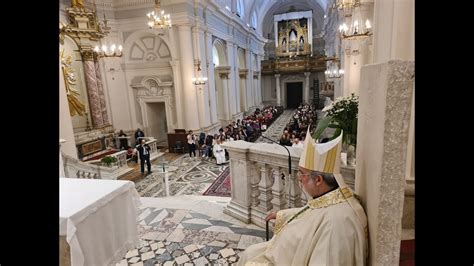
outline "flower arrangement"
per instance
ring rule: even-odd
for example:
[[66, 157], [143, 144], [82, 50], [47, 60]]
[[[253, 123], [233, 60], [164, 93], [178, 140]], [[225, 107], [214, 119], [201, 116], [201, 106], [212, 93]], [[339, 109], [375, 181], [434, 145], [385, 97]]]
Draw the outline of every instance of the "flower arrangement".
[[325, 117], [319, 122], [316, 130], [313, 137], [317, 139], [323, 132], [327, 127], [334, 128], [336, 129], [332, 138], [339, 136], [340, 132], [343, 131], [343, 143], [350, 145], [356, 145], [357, 135], [358, 109], [358, 96], [351, 94], [351, 96], [345, 97], [338, 97], [335, 101], [328, 105], [321, 111], [325, 113]]
[[108, 167], [110, 167], [112, 164], [117, 162], [117, 158], [115, 157], [110, 156], [106, 156], [102, 158], [101, 161], [104, 164]]

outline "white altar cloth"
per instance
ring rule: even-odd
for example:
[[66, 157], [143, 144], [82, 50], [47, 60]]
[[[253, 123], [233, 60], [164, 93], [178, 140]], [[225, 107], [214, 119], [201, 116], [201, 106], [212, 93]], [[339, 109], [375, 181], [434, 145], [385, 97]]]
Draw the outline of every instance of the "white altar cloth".
[[87, 179], [60, 178], [60, 236], [65, 236], [70, 247], [71, 261], [71, 266], [94, 265], [112, 265], [119, 261], [129, 249], [133, 248], [137, 242], [137, 225], [138, 207], [141, 203], [139, 195], [136, 190], [134, 183], [130, 181]]

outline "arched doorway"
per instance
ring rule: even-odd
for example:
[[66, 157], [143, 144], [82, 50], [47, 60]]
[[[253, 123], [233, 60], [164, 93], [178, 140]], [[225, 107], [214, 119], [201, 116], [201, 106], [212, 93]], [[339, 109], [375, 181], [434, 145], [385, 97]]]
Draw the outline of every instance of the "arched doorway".
[[[167, 143], [167, 133], [173, 131], [177, 123], [177, 113], [175, 106], [177, 106], [175, 91], [174, 72], [170, 62], [172, 59], [172, 55], [168, 45], [168, 40], [162, 36], [158, 36], [149, 32], [144, 31], [134, 33], [126, 42], [124, 46], [128, 52], [125, 56], [124, 72], [127, 82], [132, 88], [128, 93], [132, 119], [134, 126], [142, 128], [147, 136], [153, 137], [159, 141]], [[152, 75], [143, 75], [143, 73], [149, 73]]]

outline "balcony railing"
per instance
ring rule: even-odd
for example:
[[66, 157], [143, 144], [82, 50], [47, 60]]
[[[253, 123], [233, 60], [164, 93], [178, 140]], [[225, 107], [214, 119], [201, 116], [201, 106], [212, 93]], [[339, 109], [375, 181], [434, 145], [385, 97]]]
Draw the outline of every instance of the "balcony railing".
[[[298, 169], [298, 165], [302, 150], [299, 148], [287, 147], [290, 152], [292, 167], [291, 175], [289, 175], [288, 162], [288, 153], [284, 148], [276, 144], [260, 143], [253, 143], [242, 141], [227, 142], [223, 145], [228, 152], [230, 157], [231, 193], [231, 201], [223, 212], [235, 218], [247, 223], [252, 223], [263, 228], [265, 227], [265, 218], [270, 211], [276, 211], [287, 208], [300, 207], [306, 204], [306, 199], [298, 185], [296, 177]], [[341, 172], [346, 180], [351, 179], [353, 185], [354, 173], [354, 169], [343, 168]]]

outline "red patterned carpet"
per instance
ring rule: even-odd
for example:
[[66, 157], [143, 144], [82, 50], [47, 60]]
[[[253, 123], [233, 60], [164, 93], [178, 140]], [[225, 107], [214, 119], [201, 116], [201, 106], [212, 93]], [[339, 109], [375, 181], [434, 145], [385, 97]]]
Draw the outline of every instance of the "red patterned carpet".
[[230, 197], [231, 195], [231, 184], [230, 169], [228, 166], [217, 178], [214, 182], [203, 194], [204, 195], [211, 196], [215, 196]]

